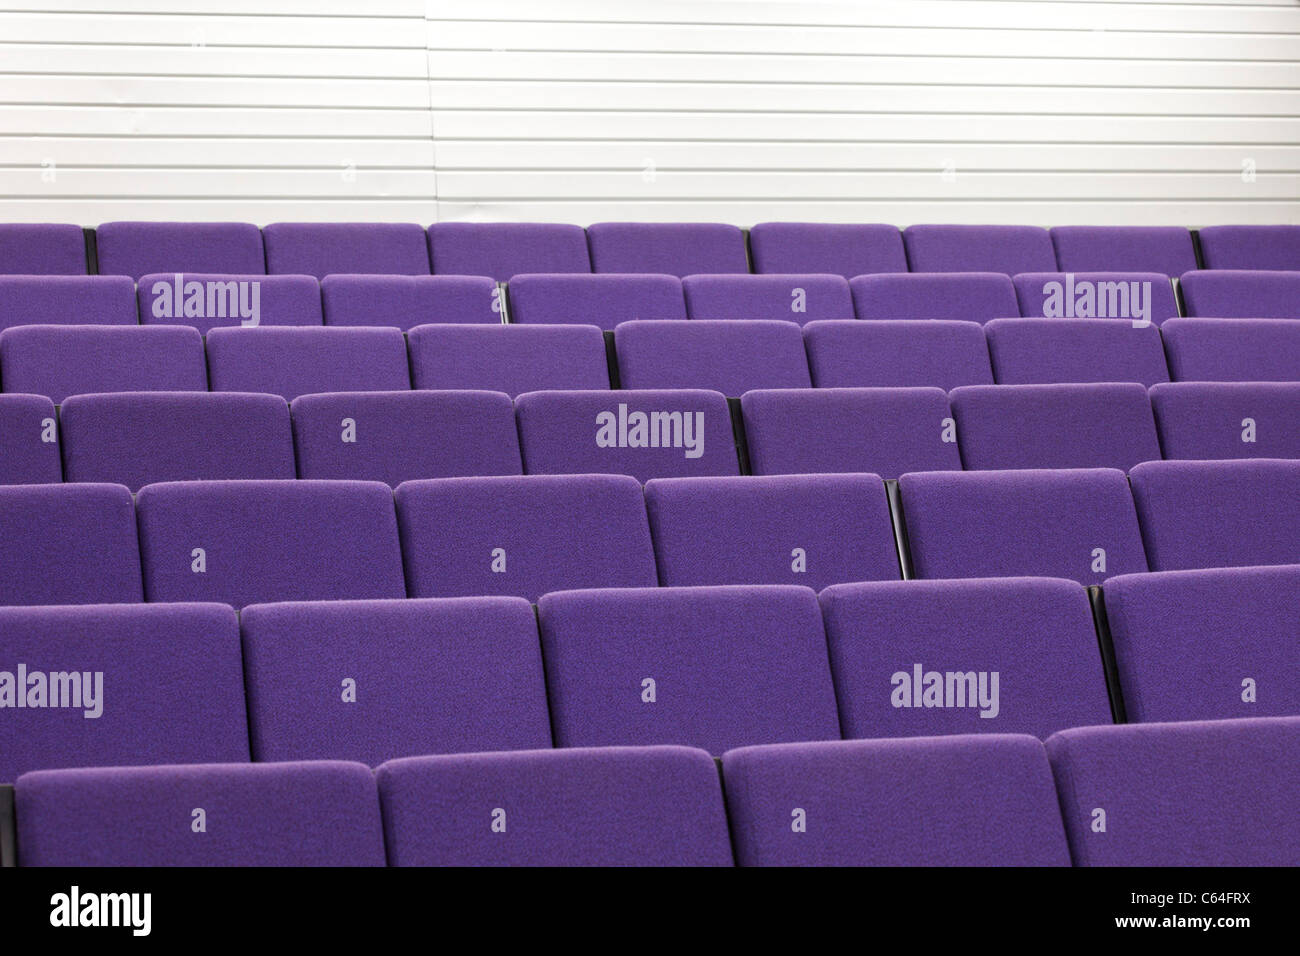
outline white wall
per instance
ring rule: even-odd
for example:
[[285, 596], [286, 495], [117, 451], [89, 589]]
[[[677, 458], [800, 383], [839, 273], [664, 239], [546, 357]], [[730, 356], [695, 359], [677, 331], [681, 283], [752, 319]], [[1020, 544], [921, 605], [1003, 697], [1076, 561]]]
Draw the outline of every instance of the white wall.
[[57, 0], [44, 10], [0, 15], [0, 219], [94, 222], [112, 218], [363, 219], [718, 219], [746, 225], [764, 219], [1121, 223], [1300, 222], [1300, 0], [1153, 3], [1092, 0], [378, 0], [346, 3], [287, 0]]

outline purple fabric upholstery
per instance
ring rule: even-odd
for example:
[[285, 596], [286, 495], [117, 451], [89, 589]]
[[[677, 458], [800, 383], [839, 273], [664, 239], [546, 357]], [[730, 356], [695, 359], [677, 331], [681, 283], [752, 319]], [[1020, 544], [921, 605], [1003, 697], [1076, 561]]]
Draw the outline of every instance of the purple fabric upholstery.
[[414, 388], [420, 389], [482, 389], [504, 392], [512, 397], [528, 391], [552, 389], [609, 389], [608, 361], [602, 331], [594, 326], [448, 325], [423, 325], [411, 330], [407, 337]]
[[205, 334], [215, 328], [230, 326], [320, 326], [322, 322], [321, 293], [316, 278], [304, 275], [252, 275], [187, 273], [183, 274], [154, 274], [141, 277], [137, 292], [142, 324], [189, 325]]
[[1052, 271], [1057, 268], [1052, 238], [1046, 229], [1034, 226], [996, 225], [925, 225], [911, 225], [902, 231], [910, 272], [999, 272], [1011, 276], [1025, 272]]
[[1252, 459], [1232, 461], [1151, 461], [1135, 467], [1129, 474], [1151, 571], [1300, 563], [1300, 460]]
[[578, 324], [595, 325], [604, 330], [613, 330], [620, 322], [637, 319], [686, 319], [681, 280], [675, 276], [644, 274], [557, 275], [525, 274], [515, 276], [508, 285], [510, 321], [521, 324]]
[[650, 273], [674, 275], [748, 273], [749, 269], [745, 238], [741, 229], [733, 225], [713, 223], [653, 223], [607, 222], [594, 224], [586, 228], [593, 273]]
[[120, 221], [101, 224], [95, 231], [99, 274], [140, 277], [158, 273], [208, 273], [242, 275], [263, 274], [267, 273], [261, 232], [251, 223], [227, 222], [162, 222]]
[[0, 330], [21, 325], [137, 325], [134, 282], [125, 276], [0, 276]]
[[1059, 270], [1073, 272], [1153, 272], [1173, 277], [1198, 267], [1190, 232], [1186, 228], [1178, 226], [1060, 226], [1049, 229]]
[[5, 391], [45, 395], [58, 405], [69, 395], [97, 392], [145, 391], [205, 391], [207, 387], [203, 340], [195, 328], [181, 327], [99, 326], [27, 326], [0, 331], [0, 379]]
[[154, 484], [141, 489], [136, 499], [146, 597], [150, 602], [212, 600], [235, 606], [280, 601], [385, 598], [404, 598], [401, 561], [391, 489], [377, 482], [267, 481], [197, 481]]
[[1300, 590], [1300, 565], [1176, 571], [1121, 576], [1104, 582], [1105, 603], [1129, 722], [1223, 719], [1300, 714], [1300, 671], [1295, 666], [1295, 637], [1300, 631], [1300, 613], [1294, 597]]
[[195, 392], [117, 393], [72, 396], [63, 403], [60, 414], [67, 481], [120, 483], [135, 491], [150, 483], [204, 479], [294, 479], [296, 472], [288, 406], [277, 395]]
[[580, 749], [407, 758], [386, 763], [377, 772], [389, 861], [391, 866], [730, 866], [731, 853], [717, 770], [707, 753], [682, 747]]
[[847, 281], [842, 276], [823, 274], [771, 274], [740, 276], [714, 275], [694, 275], [682, 280], [688, 314], [691, 319], [715, 320], [730, 319], [760, 319], [794, 321], [802, 325], [817, 319], [854, 319], [853, 301]]
[[1021, 735], [971, 735], [900, 740], [845, 741], [742, 748], [723, 755], [728, 810], [738, 863], [743, 866], [1069, 866], [1069, 856], [1047, 759], [1041, 741]]
[[411, 479], [487, 475], [518, 475], [522, 472], [513, 405], [507, 395], [483, 391], [401, 391], [397, 392], [355, 392], [299, 396], [292, 403], [293, 430], [299, 477], [310, 479], [353, 479], [382, 481], [394, 487]]
[[1180, 382], [1155, 385], [1149, 392], [1165, 459], [1300, 458], [1300, 383], [1217, 383]]
[[[249, 755], [238, 625], [233, 609], [217, 604], [108, 604], [77, 607], [0, 608], [0, 657], [11, 681], [19, 667], [27, 673], [15, 692], [29, 701], [26, 708], [8, 711], [0, 725], [0, 782], [11, 782], [30, 770], [74, 767], [248, 761]], [[12, 685], [6, 710], [15, 706]]]
[[1294, 866], [1300, 863], [1300, 813], [1296, 812], [1296, 795], [1300, 790], [1300, 717], [1079, 728], [1060, 732], [1047, 741], [1073, 860], [1076, 866]]
[[[1218, 318], [1277, 318], [1300, 319], [1300, 271], [1282, 272], [1231, 270], [1192, 271], [1183, 275], [1180, 281], [1188, 316]], [[1300, 262], [1295, 268], [1300, 270]]]
[[425, 323], [501, 324], [501, 315], [495, 280], [482, 276], [438, 276], [342, 275], [328, 275], [320, 282], [325, 324], [333, 326], [393, 326], [406, 330]]
[[762, 475], [869, 472], [893, 479], [908, 471], [961, 470], [961, 458], [955, 440], [946, 440], [945, 424], [951, 416], [947, 395], [939, 388], [898, 388], [762, 390], [750, 391], [740, 398], [753, 474]]
[[871, 474], [655, 479], [645, 485], [645, 498], [662, 586], [788, 584], [803, 585], [817, 589], [839, 582], [898, 579], [900, 571], [884, 487], [879, 477]]
[[0, 591], [0, 605], [29, 605], [130, 603], [142, 601], [141, 573], [134, 514], [130, 492], [124, 486], [97, 484], [0, 486]]
[[268, 392], [290, 400], [305, 394], [354, 391], [407, 390], [410, 386], [406, 344], [401, 331], [394, 328], [272, 327], [264, 328], [218, 328], [207, 336], [207, 353], [212, 391]]
[[613, 475], [580, 475], [433, 479], [403, 483], [395, 493], [406, 571], [407, 590], [411, 597], [449, 597], [473, 595], [510, 595], [534, 601], [549, 591], [595, 586], [612, 587], [655, 586], [657, 574], [640, 484], [632, 477]]
[[1225, 225], [1206, 227], [1199, 230], [1199, 239], [1206, 269], [1283, 270], [1300, 270], [1300, 225], [1270, 225], [1236, 226]]
[[244, 609], [241, 618], [252, 750], [255, 760], [347, 759], [375, 765], [396, 757], [441, 753], [549, 748], [551, 739], [540, 648], [533, 610], [525, 600], [510, 598], [466, 598], [446, 600], [339, 601], [255, 605]]
[[531, 392], [519, 396], [515, 403], [524, 468], [528, 474], [628, 474], [643, 482], [652, 478], [740, 474], [727, 400], [718, 392], [680, 389], [676, 390], [576, 391]]
[[80, 226], [69, 224], [38, 224], [0, 223], [0, 275], [86, 275], [87, 267], [84, 232]]
[[403, 223], [272, 223], [262, 230], [266, 251], [267, 272], [273, 274], [306, 274], [322, 278], [332, 274], [430, 275], [429, 256], [423, 228], [415, 224]]
[[49, 483], [62, 481], [58, 423], [53, 402], [44, 396], [17, 394], [0, 394], [0, 446], [4, 451], [0, 458], [0, 485]]
[[615, 344], [622, 387], [630, 389], [710, 389], [735, 398], [754, 388], [803, 388], [812, 387], [800, 328], [789, 321], [703, 320], [683, 323], [664, 321], [635, 321], [623, 323], [615, 331]]
[[1154, 324], [1137, 328], [1130, 322], [1080, 319], [1024, 318], [994, 320], [984, 327], [996, 383], [1013, 385], [1071, 383], [1133, 382], [1148, 386], [1170, 380], [1159, 330]]
[[896, 226], [882, 224], [851, 224], [767, 222], [754, 225], [748, 235], [755, 273], [780, 274], [832, 273], [846, 278], [873, 273], [908, 271], [901, 233]]
[[443, 222], [431, 225], [428, 230], [428, 242], [434, 274], [486, 276], [504, 282], [521, 273], [590, 273], [591, 267], [584, 230], [576, 225], [546, 223], [497, 223]]
[[841, 584], [820, 593], [844, 737], [858, 738], [901, 737], [980, 733], [1024, 733], [1043, 738], [1066, 727], [1109, 722], [1110, 712], [1105, 676], [1086, 590], [1074, 581], [1046, 578], [995, 578], [988, 579]]
[[[361, 764], [322, 761], [312, 763], [238, 764], [43, 771], [21, 777], [16, 788], [21, 866], [383, 866], [385, 861], [382, 826], [374, 778], [369, 769]], [[195, 833], [196, 810], [202, 810], [206, 830]]]
[[955, 389], [950, 395], [964, 467], [969, 470], [1010, 469], [1114, 468], [1126, 471], [1135, 464], [1161, 458], [1161, 450], [1146, 389], [1138, 383], [1021, 385], [972, 386]]
[[969, 384], [992, 384], [993, 380], [984, 332], [975, 322], [932, 320], [897, 320], [885, 322], [825, 321], [810, 323], [803, 332], [812, 381], [817, 388], [928, 386], [946, 389]]
[[839, 738], [839, 727], [822, 623], [814, 592], [801, 586], [610, 589], [552, 593], [539, 600], [538, 610], [556, 746], [572, 747], [674, 743], [699, 747], [716, 755], [740, 745]]
[[1090, 318], [1109, 318], [1161, 325], [1166, 319], [1178, 316], [1179, 312], [1172, 284], [1168, 275], [1148, 272], [1021, 273], [1013, 278], [1021, 316], [1029, 318], [1081, 319]]
[[1015, 290], [1011, 278], [1000, 273], [967, 273], [947, 274], [886, 274], [857, 277], [850, 282], [857, 317], [861, 319], [926, 320], [938, 319], [983, 322], [996, 318], [1020, 315]]
[[1183, 318], [1167, 322], [1161, 331], [1172, 379], [1184, 381], [1300, 381], [1300, 321], [1280, 319], [1217, 319]]
[[913, 473], [900, 478], [903, 507], [916, 578], [949, 578], [1042, 576], [1067, 578], [1087, 585], [1100, 584], [1107, 576], [1148, 570], [1134, 504], [1123, 472], [1107, 469]]

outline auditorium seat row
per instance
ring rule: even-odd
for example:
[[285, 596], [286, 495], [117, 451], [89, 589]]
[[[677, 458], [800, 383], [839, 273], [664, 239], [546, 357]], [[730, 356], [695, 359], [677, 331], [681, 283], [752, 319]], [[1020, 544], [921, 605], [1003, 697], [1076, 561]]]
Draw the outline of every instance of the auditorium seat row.
[[918, 579], [1051, 575], [1094, 585], [1113, 575], [1158, 570], [1300, 563], [1300, 462], [1256, 459], [1226, 462], [1146, 462], [1126, 475], [1111, 469], [912, 473], [900, 478], [895, 520], [880, 478], [867, 474], [655, 479], [643, 487], [628, 476], [586, 475], [427, 479], [390, 487], [370, 481], [196, 481], [147, 485], [135, 498], [120, 484], [0, 486], [0, 605], [213, 601], [238, 607], [273, 601], [512, 595], [534, 600], [551, 591], [590, 587], [637, 587], [742, 584], [797, 584], [821, 588], [834, 583], [900, 578], [899, 542]]
[[[261, 229], [250, 223], [109, 222], [94, 230], [98, 273], [136, 277], [154, 273], [209, 272], [325, 275], [351, 273], [484, 275], [502, 281], [522, 273], [659, 273], [679, 276], [710, 273], [820, 273], [854, 276], [874, 273], [921, 272], [1154, 272], [1175, 276], [1198, 268], [1197, 241], [1204, 266], [1210, 269], [1300, 270], [1300, 226], [1210, 226], [1194, 235], [1182, 227], [1062, 227], [951, 225], [912, 225], [901, 231], [894, 226], [762, 222], [748, 231], [720, 223], [598, 223], [585, 228], [564, 224], [445, 222], [425, 228], [412, 223], [275, 223]], [[0, 224], [0, 274], [85, 274], [88, 260], [82, 228], [72, 225]]]
[[359, 763], [318, 762], [44, 771], [20, 777], [16, 790], [19, 862], [23, 865], [425, 865], [830, 865], [1105, 866], [1279, 865], [1300, 864], [1300, 718], [1253, 719], [1080, 728], [1061, 731], [1045, 741], [1014, 734], [785, 744], [729, 749], [717, 766], [704, 751], [683, 747], [625, 747], [418, 757], [393, 760], [372, 771]]

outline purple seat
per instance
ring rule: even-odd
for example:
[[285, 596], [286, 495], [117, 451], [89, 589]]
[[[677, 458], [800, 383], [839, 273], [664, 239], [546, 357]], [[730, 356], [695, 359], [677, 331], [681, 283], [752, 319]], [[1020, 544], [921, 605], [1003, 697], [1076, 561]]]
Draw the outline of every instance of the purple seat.
[[1003, 385], [961, 387], [950, 394], [963, 463], [967, 470], [1024, 469], [1114, 468], [1126, 471], [1139, 462], [1160, 459], [1161, 449], [1146, 389], [1138, 383], [1113, 383], [1105, 384]]
[[624, 474], [643, 482], [652, 478], [739, 474], [739, 462], [726, 398], [718, 392], [680, 389], [676, 390], [578, 391], [529, 392], [518, 397], [515, 404], [524, 468], [528, 474]]
[[1028, 736], [999, 734], [745, 747], [722, 755], [728, 811], [738, 863], [743, 866], [1068, 866], [1070, 861], [1051, 773], [1042, 742]]
[[1300, 563], [1300, 460], [1252, 459], [1231, 461], [1151, 461], [1135, 467], [1129, 475], [1151, 571]]
[[197, 392], [95, 394], [72, 396], [63, 403], [60, 414], [67, 481], [120, 483], [135, 491], [150, 483], [206, 479], [294, 479], [296, 474], [288, 405], [276, 395]]
[[683, 747], [581, 749], [405, 758], [388, 762], [376, 770], [390, 866], [730, 866], [731, 852], [717, 769], [707, 753]]
[[333, 326], [394, 326], [404, 330], [428, 323], [501, 324], [502, 318], [496, 281], [484, 276], [435, 276], [345, 275], [328, 275], [320, 282], [325, 324]]
[[1226, 225], [1205, 227], [1199, 230], [1199, 240], [1206, 269], [1275, 270], [1300, 270], [1300, 225], [1267, 225], [1237, 226]]
[[377, 482], [269, 481], [194, 481], [153, 484], [140, 490], [136, 498], [146, 599], [152, 602], [212, 600], [235, 606], [279, 601], [387, 598], [405, 597], [391, 489]]
[[682, 280], [688, 314], [691, 319], [717, 320], [734, 319], [759, 319], [792, 321], [802, 325], [814, 320], [854, 319], [854, 307], [848, 283], [842, 276], [826, 274], [770, 274], [741, 276], [725, 275], [693, 275]]
[[781, 274], [831, 273], [850, 279], [859, 275], [886, 272], [907, 272], [907, 262], [901, 234], [896, 226], [881, 224], [852, 224], [765, 222], [754, 225], [748, 235], [755, 273]]
[[839, 582], [898, 579], [900, 568], [882, 479], [872, 474], [653, 479], [645, 485], [645, 498], [662, 586], [797, 584], [819, 589]]
[[1015, 289], [1010, 277], [1002, 274], [969, 272], [946, 274], [883, 274], [857, 277], [849, 281], [858, 319], [922, 320], [951, 320], [985, 322], [991, 319], [1020, 315]]
[[714, 223], [674, 223], [604, 222], [590, 225], [586, 230], [593, 273], [650, 273], [674, 275], [748, 273], [749, 269], [745, 238], [741, 229], [733, 225]]
[[310, 479], [350, 479], [382, 481], [393, 487], [411, 479], [489, 475], [517, 475], [522, 473], [513, 405], [507, 395], [485, 391], [402, 391], [394, 392], [352, 392], [298, 396], [291, 405], [299, 477]]
[[800, 327], [787, 321], [701, 320], [684, 323], [665, 321], [632, 321], [621, 324], [614, 332], [622, 388], [631, 389], [708, 389], [735, 397], [755, 388], [803, 388], [812, 387]]
[[599, 328], [584, 325], [538, 326], [512, 325], [481, 326], [449, 325], [423, 325], [411, 330], [407, 337], [414, 388], [420, 389], [480, 389], [504, 392], [512, 397], [525, 392], [549, 389], [609, 389], [609, 368], [603, 334]]
[[1161, 331], [1172, 379], [1179, 381], [1277, 381], [1300, 382], [1300, 321], [1280, 319], [1217, 319], [1183, 318], [1167, 322]]
[[998, 272], [1011, 276], [1024, 272], [1053, 271], [1058, 267], [1051, 237], [1046, 229], [1034, 226], [997, 225], [945, 225], [925, 224], [909, 226], [902, 231], [910, 272]]
[[[249, 749], [237, 616], [230, 607], [212, 604], [108, 604], [77, 607], [0, 608], [0, 655], [10, 678], [29, 706], [8, 712], [0, 726], [0, 782], [11, 782], [30, 770], [74, 767], [248, 761]], [[6, 708], [13, 708], [15, 686], [11, 683]]]
[[595, 325], [604, 330], [613, 330], [620, 322], [637, 319], [686, 319], [681, 280], [675, 276], [644, 274], [559, 275], [525, 274], [512, 277], [508, 287], [510, 321], [519, 324], [576, 324]]
[[69, 395], [97, 392], [148, 391], [205, 391], [207, 387], [203, 340], [197, 329], [180, 327], [100, 326], [26, 326], [0, 331], [0, 379], [5, 391], [44, 395], [58, 405]]
[[266, 274], [266, 268], [261, 231], [254, 224], [234, 222], [165, 222], [119, 221], [104, 223], [96, 229], [98, 272], [105, 275], [123, 275], [135, 278], [161, 273], [207, 273], [241, 275]]
[[1049, 229], [1059, 270], [1078, 273], [1097, 272], [1153, 272], [1173, 277], [1198, 267], [1190, 232], [1182, 226], [1059, 226]]
[[1223, 383], [1180, 382], [1155, 385], [1149, 392], [1165, 459], [1300, 458], [1300, 383]]
[[321, 294], [317, 279], [304, 275], [189, 274], [154, 274], [141, 277], [138, 287], [139, 313], [143, 324], [186, 325], [196, 327], [203, 335], [218, 327], [290, 326], [320, 326], [322, 322]]
[[1300, 623], [1294, 596], [1300, 592], [1300, 565], [1158, 572], [1109, 578], [1102, 587], [1129, 722], [1201, 720], [1300, 714], [1300, 671], [1295, 666], [1295, 639]]
[[131, 493], [124, 486], [97, 484], [0, 485], [0, 589], [0, 605], [32, 605], [134, 603], [142, 600], [140, 563]]
[[933, 320], [870, 322], [833, 320], [810, 323], [803, 332], [812, 381], [817, 388], [930, 386], [946, 389], [969, 384], [992, 384], [993, 380], [983, 328], [975, 322]]
[[1088, 585], [1100, 584], [1107, 576], [1148, 570], [1134, 504], [1123, 472], [1105, 469], [906, 473], [899, 482], [916, 578], [1019, 577], [1023, 576], [1062, 577]]
[[1188, 316], [1216, 318], [1277, 318], [1300, 319], [1300, 271], [1280, 272], [1234, 270], [1205, 270], [1185, 273], [1180, 281]]
[[85, 238], [81, 226], [69, 224], [43, 224], [1, 223], [0, 228], [0, 275], [85, 275], [87, 271]]
[[1300, 792], [1300, 717], [1079, 728], [1060, 732], [1045, 742], [1056, 780], [1073, 862], [1077, 866], [1296, 866], [1300, 861], [1300, 822], [1296, 794]]
[[1166, 319], [1180, 315], [1169, 275], [1143, 272], [1022, 273], [1013, 278], [1022, 317], [1032, 318], [1077, 319], [1105, 318], [1125, 320], [1143, 325], [1150, 324], [1161, 325]]
[[23, 325], [138, 325], [134, 281], [124, 276], [0, 276], [0, 330]]
[[0, 485], [55, 483], [62, 481], [58, 423], [53, 402], [45, 396], [17, 394], [0, 394], [0, 447], [5, 451], [0, 458]]
[[241, 617], [252, 752], [257, 761], [344, 759], [377, 765], [391, 758], [424, 754], [550, 748], [551, 738], [540, 649], [534, 612], [526, 600], [511, 598], [466, 598], [445, 600], [339, 601], [256, 605], [244, 608]]
[[401, 331], [395, 328], [271, 327], [263, 328], [216, 328], [207, 336], [207, 354], [212, 391], [260, 392], [278, 395], [288, 401], [305, 394], [329, 392], [407, 390], [410, 386], [406, 344]]
[[486, 276], [503, 283], [522, 273], [590, 273], [591, 267], [584, 230], [576, 225], [545, 223], [508, 223], [442, 222], [431, 225], [428, 230], [428, 244], [434, 274]]
[[841, 584], [826, 589], [820, 595], [844, 736], [855, 738], [904, 737], [982, 733], [1022, 733], [1044, 738], [1062, 728], [1108, 722], [1111, 718], [1106, 682], [1086, 590], [1074, 581], [1048, 578], [994, 578], [988, 579]]
[[994, 320], [984, 327], [996, 383], [1005, 385], [1134, 382], [1147, 386], [1170, 380], [1159, 330], [1155, 325], [1136, 327], [1127, 322], [1084, 319], [1023, 318]]
[[740, 397], [752, 471], [757, 475], [867, 472], [893, 479], [908, 471], [961, 470], [961, 461], [947, 396], [941, 388], [833, 388], [798, 390], [755, 390]]
[[332, 274], [430, 275], [429, 257], [423, 228], [414, 223], [280, 223], [268, 224], [262, 231], [266, 252], [267, 272], [273, 274], [306, 274], [322, 278]]
[[538, 610], [555, 742], [562, 747], [668, 744], [693, 745], [716, 755], [739, 745], [838, 738], [840, 733], [822, 623], [814, 592], [801, 586], [607, 589], [548, 594], [539, 601]]
[[411, 597], [450, 597], [476, 595], [521, 596], [533, 602], [549, 591], [583, 587], [653, 587], [658, 580], [641, 487], [632, 477], [613, 475], [578, 475], [431, 479], [403, 483], [395, 493], [406, 571], [407, 590]]
[[385, 860], [382, 825], [373, 774], [362, 764], [323, 761], [310, 763], [230, 764], [41, 771], [19, 778], [15, 792], [19, 826], [19, 863], [23, 866], [384, 866]]

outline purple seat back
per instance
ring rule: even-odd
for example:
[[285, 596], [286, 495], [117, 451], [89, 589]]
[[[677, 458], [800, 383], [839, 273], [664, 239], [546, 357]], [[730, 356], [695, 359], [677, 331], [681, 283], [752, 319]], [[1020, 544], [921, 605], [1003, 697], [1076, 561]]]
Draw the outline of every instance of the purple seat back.
[[1118, 319], [1158, 325], [1180, 314], [1169, 275], [1143, 272], [1056, 272], [1052, 273], [1027, 273], [1015, 276], [1013, 282], [1016, 289], [1021, 317], [1033, 318], [1079, 319], [1096, 318]]
[[264, 328], [216, 328], [207, 336], [207, 353], [212, 391], [266, 392], [291, 400], [303, 394], [352, 391], [405, 390], [411, 387], [405, 341], [400, 330], [394, 328], [272, 327]]
[[1300, 225], [1267, 225], [1237, 226], [1226, 225], [1205, 227], [1199, 230], [1199, 239], [1206, 269], [1280, 270], [1300, 270]]
[[681, 281], [677, 276], [645, 274], [553, 275], [526, 274], [513, 277], [508, 286], [510, 321], [521, 324], [578, 324], [595, 325], [604, 330], [613, 330], [620, 322], [637, 319], [686, 319], [686, 314]]
[[1015, 290], [1011, 277], [1002, 274], [965, 272], [949, 274], [883, 274], [857, 277], [850, 281], [857, 317], [861, 319], [933, 320], [937, 319], [983, 322], [996, 318], [1020, 315]]
[[993, 380], [984, 332], [976, 322], [932, 320], [874, 322], [836, 321], [810, 322], [803, 332], [812, 381], [817, 388], [930, 386], [947, 390], [963, 384], [992, 384]]
[[853, 224], [767, 222], [754, 225], [748, 235], [755, 273], [783, 274], [832, 273], [846, 278], [873, 273], [908, 271], [901, 233], [896, 226], [882, 224]]
[[252, 752], [257, 761], [344, 759], [375, 765], [392, 758], [427, 754], [549, 748], [551, 739], [539, 641], [532, 607], [524, 600], [510, 598], [469, 598], [446, 600], [336, 601], [246, 606], [241, 615]]
[[1300, 381], [1300, 321], [1281, 319], [1217, 319], [1183, 318], [1167, 322], [1161, 331], [1172, 379], [1184, 381]]
[[5, 450], [0, 459], [0, 485], [55, 483], [63, 481], [59, 442], [59, 426], [53, 402], [45, 396], [17, 394], [0, 394], [0, 446]]
[[[390, 761], [377, 770], [389, 863], [394, 866], [731, 866], [731, 852], [717, 769], [707, 753], [682, 747], [582, 749], [421, 757]], [[574, 812], [581, 816], [582, 826], [574, 828]]]
[[414, 223], [284, 223], [268, 224], [262, 231], [266, 250], [267, 273], [276, 274], [306, 274], [322, 278], [332, 274], [426, 275], [430, 273], [428, 250], [423, 229]]
[[1300, 319], [1300, 271], [1278, 272], [1233, 270], [1209, 270], [1185, 273], [1180, 281], [1188, 316], [1216, 318], [1277, 318]]
[[138, 325], [134, 282], [126, 276], [0, 276], [0, 331], [11, 327], [25, 325]]
[[441, 275], [461, 275], [488, 276], [497, 281], [505, 282], [522, 273], [590, 273], [591, 267], [584, 230], [576, 225], [545, 223], [495, 223], [444, 222], [431, 225], [428, 230], [428, 243], [434, 273]]
[[786, 320], [804, 325], [813, 320], [854, 319], [854, 309], [848, 283], [842, 276], [828, 274], [771, 274], [739, 276], [719, 275], [693, 275], [682, 280], [689, 318], [709, 320], [742, 319]]
[[4, 223], [0, 226], [0, 275], [86, 275], [87, 263], [84, 233], [80, 226], [69, 224], [40, 224]]
[[120, 221], [104, 223], [95, 230], [99, 274], [123, 275], [135, 278], [160, 273], [207, 273], [241, 275], [263, 274], [267, 272], [261, 232], [254, 224], [234, 222], [162, 222]]
[[1282, 383], [1263, 382], [1257, 383], [1178, 382], [1155, 385], [1149, 393], [1165, 459], [1300, 458], [1300, 382]]
[[500, 324], [502, 316], [495, 281], [485, 276], [435, 276], [345, 275], [328, 275], [320, 282], [325, 324], [333, 326], [394, 326], [404, 330], [428, 323]]
[[1057, 268], [1055, 253], [1050, 235], [1046, 229], [1034, 226], [996, 225], [948, 225], [925, 224], [909, 226], [902, 231], [910, 272], [997, 272], [1012, 276], [1024, 272], [1051, 271]]
[[812, 386], [800, 330], [795, 324], [783, 321], [699, 320], [685, 323], [662, 321], [634, 321], [621, 324], [615, 331], [615, 344], [622, 387], [630, 389], [710, 389], [735, 398], [755, 388], [806, 388]]
[[1009, 385], [1132, 382], [1148, 386], [1170, 380], [1159, 330], [1155, 325], [1135, 327], [1129, 322], [1080, 319], [1023, 318], [994, 320], [984, 327], [996, 383]]
[[28, 697], [29, 706], [9, 712], [0, 724], [0, 782], [11, 782], [31, 770], [76, 767], [248, 761], [249, 753], [238, 623], [233, 609], [218, 604], [106, 604], [78, 607], [0, 608], [0, 653], [7, 669], [20, 667], [17, 693]]
[[551, 593], [540, 600], [538, 610], [556, 746], [566, 747], [668, 744], [692, 745], [717, 755], [737, 745], [839, 738], [839, 728], [821, 618], [814, 592], [801, 586], [608, 589]]
[[142, 324], [189, 325], [205, 334], [215, 328], [230, 326], [320, 326], [322, 322], [321, 295], [317, 279], [304, 275], [176, 274], [150, 274], [140, 278], [137, 293]]
[[1058, 267], [1063, 271], [1080, 273], [1093, 272], [1153, 272], [1173, 277], [1196, 268], [1196, 257], [1190, 232], [1182, 226], [1059, 226], [1050, 229]]
[[674, 275], [748, 273], [749, 269], [745, 239], [742, 230], [733, 225], [714, 223], [674, 223], [604, 222], [588, 226], [587, 235], [593, 273], [650, 273]]
[[513, 396], [529, 391], [551, 389], [609, 389], [609, 368], [603, 333], [594, 326], [563, 325], [557, 326], [505, 325], [483, 326], [449, 325], [423, 325], [409, 331], [408, 342], [413, 383], [416, 389], [478, 389], [498, 391]]

